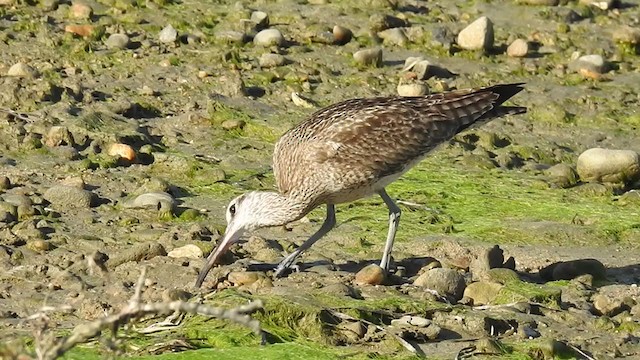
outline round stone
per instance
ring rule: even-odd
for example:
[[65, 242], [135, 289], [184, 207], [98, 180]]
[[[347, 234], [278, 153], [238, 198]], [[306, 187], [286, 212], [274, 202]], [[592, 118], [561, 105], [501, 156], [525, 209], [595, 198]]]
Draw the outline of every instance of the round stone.
[[378, 285], [382, 283], [385, 278], [385, 274], [382, 268], [375, 264], [370, 264], [362, 269], [356, 274], [355, 279], [355, 284], [360, 285]]
[[640, 157], [637, 152], [630, 150], [620, 150], [597, 148], [592, 148], [585, 151], [578, 157], [577, 166], [577, 171], [581, 180], [587, 182], [614, 183], [621, 183], [628, 184], [640, 178]]
[[130, 41], [129, 37], [125, 34], [111, 34], [107, 40], [106, 39], [105, 44], [108, 48], [113, 49], [126, 49], [128, 46]]
[[277, 29], [270, 28], [272, 29], [266, 29], [259, 32], [255, 35], [254, 40], [254, 44], [262, 46], [274, 46], [272, 45], [280, 46], [284, 45], [286, 40], [280, 31]]
[[529, 45], [527, 41], [523, 39], [517, 39], [514, 41], [508, 46], [507, 51], [507, 55], [511, 57], [526, 57], [529, 51]]

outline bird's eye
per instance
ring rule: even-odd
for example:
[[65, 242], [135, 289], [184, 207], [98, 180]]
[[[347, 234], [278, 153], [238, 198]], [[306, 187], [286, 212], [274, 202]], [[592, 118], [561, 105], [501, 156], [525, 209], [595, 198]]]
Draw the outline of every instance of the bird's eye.
[[235, 215], [236, 211], [236, 207], [234, 203], [233, 205], [230, 206], [229, 211], [231, 215]]

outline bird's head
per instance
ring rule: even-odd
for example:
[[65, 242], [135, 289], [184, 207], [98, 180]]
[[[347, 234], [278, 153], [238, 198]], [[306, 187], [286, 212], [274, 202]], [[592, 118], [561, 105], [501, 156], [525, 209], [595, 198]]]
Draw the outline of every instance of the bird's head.
[[227, 227], [223, 238], [209, 256], [205, 265], [200, 272], [196, 283], [196, 287], [200, 287], [206, 276], [213, 266], [217, 263], [219, 259], [232, 245], [238, 241], [245, 232], [252, 231], [264, 227], [280, 225], [289, 222], [287, 217], [286, 208], [283, 196], [277, 193], [271, 192], [250, 192], [237, 197], [230, 202], [226, 209], [226, 215]]

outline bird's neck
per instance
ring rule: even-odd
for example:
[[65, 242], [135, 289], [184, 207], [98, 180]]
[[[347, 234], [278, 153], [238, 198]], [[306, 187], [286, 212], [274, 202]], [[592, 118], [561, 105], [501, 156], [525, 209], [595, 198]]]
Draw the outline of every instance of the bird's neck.
[[311, 200], [304, 196], [299, 196], [299, 194], [292, 193], [286, 195], [274, 192], [272, 195], [273, 202], [267, 205], [270, 207], [270, 214], [269, 218], [264, 225], [269, 226], [279, 226], [287, 224], [300, 219], [312, 210], [314, 207]]

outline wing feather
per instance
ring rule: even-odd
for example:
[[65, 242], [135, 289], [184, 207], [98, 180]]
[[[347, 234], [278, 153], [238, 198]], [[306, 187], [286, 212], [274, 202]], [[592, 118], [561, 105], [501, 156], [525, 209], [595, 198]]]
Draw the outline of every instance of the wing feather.
[[497, 112], [498, 106], [521, 90], [520, 84], [508, 84], [473, 90], [467, 90], [416, 97], [392, 97], [348, 100], [320, 110], [283, 136], [277, 144], [274, 153], [274, 170], [279, 189], [285, 194], [306, 181], [321, 187], [324, 175], [330, 172], [344, 189], [366, 186], [386, 176], [405, 171], [406, 167], [478, 120], [485, 120], [508, 113], [524, 112], [525, 108], [507, 108], [503, 113]]

